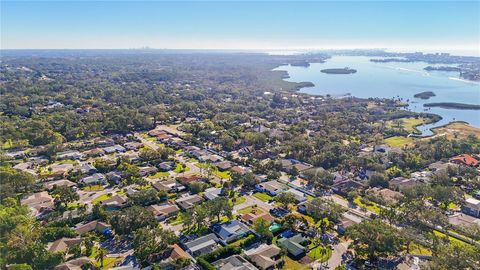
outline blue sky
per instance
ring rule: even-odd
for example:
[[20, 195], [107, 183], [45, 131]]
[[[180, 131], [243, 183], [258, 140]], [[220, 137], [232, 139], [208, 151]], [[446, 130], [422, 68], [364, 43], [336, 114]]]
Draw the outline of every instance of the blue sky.
[[480, 45], [480, 1], [463, 2], [433, 1], [410, 2], [404, 1], [377, 1], [369, 2], [357, 1], [349, 2], [345, 1], [329, 2], [325, 1], [293, 2], [284, 1], [244, 2], [222, 1], [210, 2], [196, 1], [192, 2], [180, 1], [175, 2], [157, 1], [136, 2], [130, 1], [54, 1], [50, 2], [36, 1], [1, 1], [1, 48], [136, 48], [147, 46], [154, 48], [269, 49], [359, 48], [376, 47], [443, 50], [477, 50]]

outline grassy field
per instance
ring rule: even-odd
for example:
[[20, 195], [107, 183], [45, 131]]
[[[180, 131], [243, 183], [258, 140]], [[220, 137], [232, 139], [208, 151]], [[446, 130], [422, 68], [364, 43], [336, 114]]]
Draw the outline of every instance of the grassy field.
[[152, 175], [148, 176], [148, 178], [152, 179], [156, 178], [160, 178], [169, 176], [169, 173], [167, 172], [158, 172]]
[[413, 143], [414, 139], [410, 137], [397, 136], [393, 136], [385, 139], [385, 143], [391, 147], [397, 148], [401, 148], [405, 146], [405, 145], [409, 145]]
[[183, 165], [184, 164], [178, 163], [177, 162], [175, 169], [174, 167], [173, 172], [178, 173], [180, 173], [185, 172], [190, 170], [190, 168]]
[[235, 203], [232, 203], [232, 199], [229, 199], [230, 204], [237, 205], [244, 203], [246, 200], [247, 199], [243, 196], [235, 198]]
[[441, 127], [435, 128], [432, 131], [434, 132], [435, 136], [445, 136], [449, 139], [458, 138], [464, 138], [470, 135], [473, 135], [480, 139], [480, 128], [473, 127], [465, 123], [461, 122], [454, 122], [447, 125]]
[[410, 249], [410, 254], [426, 256], [431, 256], [432, 254], [431, 250], [428, 249], [419, 244], [415, 243], [412, 243]]
[[271, 200], [274, 198], [269, 195], [265, 193], [257, 192], [252, 195], [253, 196], [256, 198], [266, 202]]
[[380, 213], [380, 208], [376, 203], [372, 202], [368, 206], [367, 204], [363, 204], [360, 199], [362, 197], [357, 197], [356, 199], [355, 197], [354, 203], [359, 207], [361, 207], [366, 208], [366, 209], [378, 214]]
[[[427, 122], [429, 120], [426, 118], [418, 118], [410, 117], [408, 118], [402, 118], [397, 120], [403, 121], [402, 122], [401, 127], [402, 127], [408, 132], [413, 133], [418, 131], [416, 128], [416, 126], [420, 125]], [[395, 122], [393, 121], [388, 121], [387, 124], [388, 127], [391, 127], [396, 128], [397, 126]]]
[[103, 194], [99, 196], [92, 200], [91, 203], [94, 204], [98, 203], [107, 199], [110, 197], [108, 194]]
[[293, 260], [287, 256], [285, 256], [284, 259], [285, 259], [285, 263], [281, 269], [290, 270], [303, 270], [312, 269], [311, 266], [307, 265], [304, 265], [298, 262]]
[[[307, 256], [314, 260], [321, 260], [321, 262], [324, 262], [328, 260], [332, 255], [332, 250], [328, 246], [324, 246], [320, 245], [314, 248], [312, 244], [310, 247], [309, 245], [310, 250], [307, 254]], [[326, 251], [325, 255], [322, 256], [322, 250], [325, 249]]]
[[99, 185], [94, 185], [90, 186], [87, 186], [83, 188], [82, 189], [82, 190], [87, 192], [100, 191], [104, 189], [103, 186]]
[[229, 171], [225, 171], [223, 172], [218, 170], [214, 170], [213, 173], [213, 175], [221, 179], [229, 179], [230, 177], [230, 173]]
[[244, 214], [252, 213], [254, 210], [256, 214], [260, 214], [266, 212], [263, 208], [251, 206], [248, 206], [248, 207], [241, 209], [237, 211], [238, 213], [243, 215]]

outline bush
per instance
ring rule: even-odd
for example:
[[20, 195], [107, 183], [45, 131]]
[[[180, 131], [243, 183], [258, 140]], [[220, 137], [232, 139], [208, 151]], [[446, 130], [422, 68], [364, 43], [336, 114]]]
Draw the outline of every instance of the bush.
[[201, 256], [199, 257], [204, 259], [208, 262], [213, 262], [230, 256], [236, 254], [240, 254], [242, 249], [239, 247], [228, 246], [224, 247], [221, 247], [210, 253]]
[[197, 259], [197, 263], [203, 268], [201, 269], [208, 270], [216, 270], [216, 268], [211, 264], [204, 259], [205, 258], [200, 257]]

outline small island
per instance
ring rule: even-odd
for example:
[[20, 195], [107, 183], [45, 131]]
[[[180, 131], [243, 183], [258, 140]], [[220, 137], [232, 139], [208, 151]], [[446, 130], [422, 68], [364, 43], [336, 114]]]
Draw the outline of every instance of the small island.
[[325, 69], [321, 70], [322, 73], [331, 74], [352, 74], [357, 72], [357, 70], [346, 67], [344, 68], [337, 68]]
[[430, 91], [423, 91], [425, 92], [421, 92], [414, 95], [415, 98], [425, 99], [425, 100], [430, 98], [436, 96], [434, 92]]
[[457, 103], [451, 102], [439, 102], [437, 103], [427, 103], [422, 106], [427, 107], [438, 107], [446, 109], [454, 109], [473, 110], [480, 110], [480, 105], [472, 104]]

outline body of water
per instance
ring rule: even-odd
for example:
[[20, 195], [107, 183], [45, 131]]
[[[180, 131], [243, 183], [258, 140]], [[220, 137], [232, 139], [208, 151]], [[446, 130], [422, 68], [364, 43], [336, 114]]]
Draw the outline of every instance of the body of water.
[[[430, 128], [446, 124], [452, 121], [465, 121], [473, 126], [480, 127], [480, 110], [467, 110], [432, 108], [423, 107], [423, 103], [440, 102], [452, 102], [472, 104], [480, 104], [480, 83], [458, 79], [458, 72], [426, 71], [422, 69], [430, 64], [422, 62], [404, 63], [378, 63], [370, 62], [371, 57], [353, 56], [335, 56], [322, 63], [313, 63], [308, 67], [301, 67], [286, 65], [275, 69], [288, 71], [290, 77], [287, 81], [297, 82], [308, 81], [314, 83], [314, 87], [302, 88], [300, 92], [319, 95], [344, 96], [348, 94], [362, 98], [401, 98], [410, 104], [408, 109], [417, 112], [426, 112], [440, 115], [444, 119], [435, 123], [418, 127], [424, 135], [431, 135]], [[349, 67], [357, 70], [356, 74], [326, 74], [319, 71], [328, 68], [342, 68]], [[413, 95], [425, 91], [432, 91], [437, 95], [427, 100], [417, 99]]]

